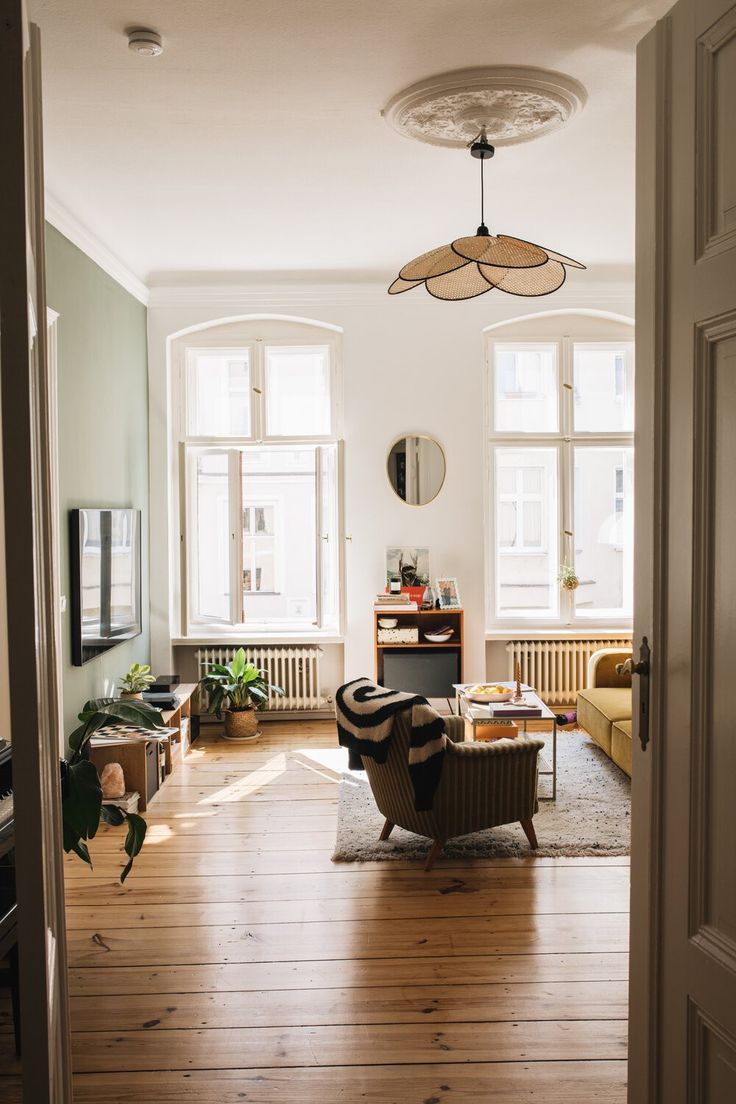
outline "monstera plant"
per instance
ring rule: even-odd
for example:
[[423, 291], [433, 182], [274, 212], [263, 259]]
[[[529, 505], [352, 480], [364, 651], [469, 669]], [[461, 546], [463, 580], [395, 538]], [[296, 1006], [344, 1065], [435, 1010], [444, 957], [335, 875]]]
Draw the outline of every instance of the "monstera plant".
[[160, 711], [140, 700], [104, 698], [88, 701], [78, 716], [80, 724], [69, 737], [69, 756], [61, 761], [63, 844], [65, 852], [73, 852], [92, 867], [92, 861], [87, 842], [95, 837], [101, 821], [115, 827], [128, 823], [124, 847], [129, 860], [121, 874], [120, 881], [124, 882], [145, 840], [146, 822], [139, 814], [122, 811], [117, 805], [103, 804], [99, 773], [89, 757], [90, 742], [92, 737], [111, 725], [141, 728], [152, 731], [164, 727]]

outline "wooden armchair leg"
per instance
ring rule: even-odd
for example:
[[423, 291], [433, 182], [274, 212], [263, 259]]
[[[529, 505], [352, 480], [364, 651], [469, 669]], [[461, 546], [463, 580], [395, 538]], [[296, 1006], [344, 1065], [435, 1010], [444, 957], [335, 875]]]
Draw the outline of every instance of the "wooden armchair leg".
[[379, 841], [384, 841], [388, 839], [392, 831], [395, 826], [395, 824], [386, 819], [383, 827], [379, 836]]
[[532, 819], [531, 818], [520, 821], [523, 830], [529, 842], [531, 848], [535, 851], [538, 847], [538, 843], [535, 830]]
[[444, 847], [446, 840], [435, 839], [425, 862], [424, 868], [425, 872], [429, 872], [433, 867], [435, 862], [440, 855]]

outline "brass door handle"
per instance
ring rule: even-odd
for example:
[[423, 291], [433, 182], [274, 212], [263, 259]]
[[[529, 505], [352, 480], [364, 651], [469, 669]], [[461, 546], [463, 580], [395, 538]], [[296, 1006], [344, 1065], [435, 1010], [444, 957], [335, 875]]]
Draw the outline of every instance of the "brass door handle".
[[624, 662], [616, 665], [616, 673], [619, 675], [631, 675], [635, 674], [646, 677], [649, 673], [649, 664], [648, 660], [640, 661], [635, 663], [630, 657]]

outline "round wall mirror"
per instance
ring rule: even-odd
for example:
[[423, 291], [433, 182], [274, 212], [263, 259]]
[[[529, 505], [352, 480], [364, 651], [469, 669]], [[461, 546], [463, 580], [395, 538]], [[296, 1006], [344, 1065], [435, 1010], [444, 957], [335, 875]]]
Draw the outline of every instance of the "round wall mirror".
[[444, 482], [446, 471], [445, 455], [439, 443], [429, 436], [416, 434], [403, 436], [394, 442], [390, 449], [387, 460], [387, 471], [389, 480], [396, 495], [409, 505], [422, 506], [432, 501], [439, 493]]

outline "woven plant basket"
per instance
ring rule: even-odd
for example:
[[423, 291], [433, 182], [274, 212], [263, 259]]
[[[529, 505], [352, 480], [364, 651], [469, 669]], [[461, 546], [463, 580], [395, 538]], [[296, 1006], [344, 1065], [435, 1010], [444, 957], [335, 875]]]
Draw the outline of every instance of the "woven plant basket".
[[257, 715], [255, 709], [250, 709], [234, 711], [223, 710], [224, 722], [224, 738], [236, 741], [254, 741], [260, 738]]

